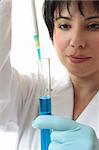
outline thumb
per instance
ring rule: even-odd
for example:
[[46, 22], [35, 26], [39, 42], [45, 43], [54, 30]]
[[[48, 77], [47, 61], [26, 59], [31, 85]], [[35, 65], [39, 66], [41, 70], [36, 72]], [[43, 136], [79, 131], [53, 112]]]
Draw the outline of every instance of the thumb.
[[74, 129], [78, 127], [78, 123], [77, 123], [71, 119], [63, 117], [51, 115], [47, 115], [43, 116], [40, 116], [35, 119], [32, 123], [32, 127], [35, 128], [37, 128], [42, 129], [40, 128], [47, 129], [51, 129], [61, 131], [70, 130]]

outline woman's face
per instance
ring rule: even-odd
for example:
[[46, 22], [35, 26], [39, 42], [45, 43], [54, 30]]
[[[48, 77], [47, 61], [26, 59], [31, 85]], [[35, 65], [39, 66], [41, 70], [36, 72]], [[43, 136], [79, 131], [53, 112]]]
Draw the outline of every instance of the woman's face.
[[84, 15], [81, 15], [80, 11], [78, 9], [76, 2], [72, 2], [71, 6], [70, 7], [70, 15], [67, 10], [68, 9], [64, 9], [61, 13], [61, 17], [59, 16], [58, 11], [55, 11], [54, 16], [56, 18], [54, 22], [54, 28], [53, 39], [53, 43], [58, 55], [60, 60], [65, 67], [66, 67], [70, 74], [72, 74], [80, 77], [84, 77], [92, 75], [98, 72], [99, 72], [99, 14], [96, 14], [98, 13], [94, 11], [93, 6], [91, 2], [83, 2], [83, 8]]

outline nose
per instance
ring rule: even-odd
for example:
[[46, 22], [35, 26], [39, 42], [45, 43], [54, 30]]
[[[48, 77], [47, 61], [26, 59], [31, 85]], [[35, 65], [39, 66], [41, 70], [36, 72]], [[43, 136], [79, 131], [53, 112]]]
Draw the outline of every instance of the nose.
[[71, 47], [77, 49], [78, 48], [83, 49], [85, 47], [83, 43], [78, 44], [80, 43], [76, 44], [78, 43], [73, 43], [73, 41], [70, 45]]
[[85, 48], [86, 43], [85, 40], [83, 33], [81, 31], [77, 31], [73, 33], [71, 37], [70, 44], [71, 47], [77, 49], [81, 49]]

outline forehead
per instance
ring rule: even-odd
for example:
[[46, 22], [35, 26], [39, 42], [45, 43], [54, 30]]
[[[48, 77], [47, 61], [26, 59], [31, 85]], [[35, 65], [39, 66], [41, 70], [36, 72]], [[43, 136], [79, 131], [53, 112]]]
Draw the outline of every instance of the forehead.
[[71, 15], [72, 17], [74, 13], [75, 14], [77, 12], [81, 14], [82, 15], [87, 16], [95, 14], [93, 15], [98, 14], [99, 14], [99, 10], [97, 10], [97, 9], [92, 1], [78, 1], [74, 0], [72, 1], [60, 1], [60, 5], [58, 4], [55, 10], [54, 14], [60, 16], [65, 13]]

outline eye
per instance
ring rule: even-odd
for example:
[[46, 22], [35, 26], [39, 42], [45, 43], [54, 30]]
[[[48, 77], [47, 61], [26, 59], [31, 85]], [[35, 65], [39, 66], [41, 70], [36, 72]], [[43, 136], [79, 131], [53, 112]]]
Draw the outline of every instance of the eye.
[[91, 23], [93, 24], [89, 24], [87, 28], [90, 30], [96, 31], [94, 30], [99, 30], [99, 23]]
[[69, 21], [68, 22], [66, 18], [62, 18], [58, 17], [60, 18], [54, 18], [54, 23], [55, 27], [63, 31], [66, 31], [70, 29], [71, 27], [71, 25]]
[[63, 24], [59, 25], [59, 28], [63, 30], [67, 30], [71, 28], [72, 27], [68, 24]]
[[57, 27], [62, 30], [65, 31], [69, 30], [71, 27], [71, 25], [69, 24], [58, 24]]

